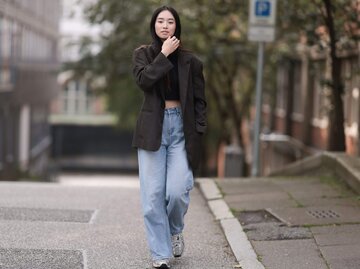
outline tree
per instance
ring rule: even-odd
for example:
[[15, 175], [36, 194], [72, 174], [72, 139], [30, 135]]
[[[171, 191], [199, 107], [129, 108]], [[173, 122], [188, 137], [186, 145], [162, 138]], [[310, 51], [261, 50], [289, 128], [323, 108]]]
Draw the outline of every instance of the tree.
[[[344, 9], [350, 11], [349, 14], [353, 15], [356, 10], [349, 9], [349, 2], [351, 7], [351, 1], [339, 1], [336, 4], [334, 0], [322, 0], [322, 6], [318, 6], [322, 15], [323, 20], [328, 32], [329, 39], [328, 43], [329, 49], [329, 56], [331, 60], [331, 79], [329, 85], [332, 90], [332, 94], [330, 96], [330, 101], [331, 107], [329, 113], [330, 124], [329, 127], [329, 150], [336, 151], [345, 151], [346, 147], [344, 128], [344, 113], [342, 97], [344, 85], [341, 75], [341, 68], [340, 61], [337, 54], [337, 45], [341, 38], [341, 30], [337, 24], [337, 18], [341, 18]], [[352, 21], [353, 16], [340, 20], [341, 24], [340, 27], [344, 29], [345, 23]], [[313, 4], [317, 4], [315, 0]]]
[[[75, 63], [66, 63], [64, 68], [74, 70], [80, 75], [89, 72], [95, 77], [103, 77], [106, 83], [100, 86], [97, 90], [104, 93], [107, 97], [108, 109], [112, 112], [117, 115], [119, 127], [125, 129], [132, 129], [135, 123], [138, 110], [141, 103], [141, 93], [138, 89], [133, 81], [131, 63], [133, 49], [145, 43], [150, 43], [150, 38], [148, 28], [148, 22], [155, 4], [153, 1], [131, 0], [100, 0], [91, 2], [79, 0], [85, 7], [85, 16], [90, 23], [103, 26], [104, 30], [98, 40], [92, 40], [86, 37], [81, 41], [81, 59]], [[99, 52], [94, 54], [90, 48], [95, 42], [100, 48]]]
[[[165, 3], [176, 7], [182, 18], [183, 30], [182, 43], [196, 53], [204, 61], [209, 109], [209, 122], [208, 149], [215, 152], [222, 141], [228, 144], [235, 143], [243, 148], [243, 139], [241, 130], [242, 120], [249, 112], [255, 86], [256, 45], [247, 41], [247, 23], [248, 1], [228, 0], [176, 0], [162, 1], [140, 0], [99, 0], [88, 7], [86, 14], [90, 23], [108, 25], [110, 30], [104, 32], [100, 40], [100, 53], [93, 55], [87, 47], [90, 43], [88, 39], [83, 44], [83, 57], [77, 64], [71, 66], [81, 73], [89, 70], [95, 75], [105, 77], [106, 84], [103, 89], [108, 97], [110, 110], [117, 114], [122, 128], [132, 128], [141, 102], [141, 94], [133, 81], [131, 67], [132, 50], [141, 44], [150, 43], [149, 26], [150, 16], [155, 8]], [[342, 88], [338, 60], [335, 51], [341, 42], [343, 47], [350, 45], [352, 39], [353, 23], [359, 23], [350, 4], [355, 1], [337, 0], [335, 4], [332, 0], [305, 0], [295, 1], [285, 0], [279, 2], [278, 41], [267, 45], [267, 62], [264, 72], [264, 90], [271, 93], [276, 89], [274, 80], [276, 69], [277, 55], [293, 54], [300, 36], [306, 36], [309, 47], [316, 45], [327, 54], [332, 64], [332, 76], [327, 82], [332, 90], [331, 101], [329, 109], [330, 125], [329, 150], [344, 150], [345, 145], [343, 124], [344, 120], [341, 96]], [[327, 26], [329, 39], [321, 39], [316, 33], [316, 29], [323, 25]], [[349, 11], [345, 14], [341, 12], [345, 7]], [[348, 30], [342, 31], [346, 21]]]
[[286, 52], [294, 52], [295, 44], [299, 42], [299, 36], [305, 37], [306, 43], [309, 46], [318, 48], [319, 52], [325, 55], [326, 61], [330, 63], [330, 77], [323, 81], [329, 89], [329, 104], [327, 108], [329, 120], [328, 135], [329, 133], [328, 149], [332, 151], [345, 151], [344, 116], [343, 102], [342, 98], [344, 85], [343, 79], [341, 76], [341, 67], [338, 55], [339, 51], [353, 49], [356, 45], [356, 41], [359, 37], [359, 17], [356, 5], [360, 5], [358, 0], [313, 0], [291, 1], [280, 1], [280, 12], [279, 21], [281, 35], [280, 39], [277, 43], [283, 46], [286, 41], [291, 48]]
[[[246, 155], [248, 147], [245, 147], [242, 129], [242, 120], [248, 116], [254, 94], [256, 71], [256, 44], [247, 41], [248, 1], [236, 1], [231, 0], [223, 1], [216, 1], [196, 0], [186, 8], [181, 10], [191, 28], [186, 31], [186, 33], [197, 33], [195, 37], [190, 40], [197, 52], [200, 52], [206, 67], [205, 71], [206, 75], [208, 97], [209, 103], [209, 130], [209, 134], [212, 138], [213, 150], [218, 150], [220, 144], [235, 144], [241, 147]], [[268, 82], [264, 88], [274, 90], [274, 84]], [[273, 81], [269, 75], [269, 72], [265, 72], [267, 81]]]
[[[166, 3], [176, 7], [182, 18], [183, 31], [182, 40], [186, 47], [194, 51], [204, 62], [207, 86], [209, 109], [210, 134], [207, 136], [209, 148], [216, 151], [220, 142], [224, 140], [227, 144], [236, 143], [242, 147], [241, 123], [242, 117], [247, 114], [251, 99], [254, 86], [255, 54], [253, 45], [246, 42], [246, 13], [248, 9], [246, 1], [229, 0], [225, 1], [215, 1], [205, 0], [187, 1], [173, 0]], [[133, 49], [142, 44], [150, 43], [149, 28], [148, 24], [153, 10], [165, 1], [122, 0], [100, 0], [88, 7], [86, 15], [91, 23], [111, 25], [111, 30], [103, 35], [101, 39], [101, 51], [95, 55], [91, 54], [86, 48], [90, 42], [84, 43], [84, 53], [82, 59], [70, 67], [82, 72], [90, 69], [94, 75], [100, 75], [106, 77], [106, 83], [104, 89], [109, 99], [110, 110], [117, 114], [123, 127], [132, 128], [141, 102], [141, 93], [136, 87], [131, 75], [131, 57]]]

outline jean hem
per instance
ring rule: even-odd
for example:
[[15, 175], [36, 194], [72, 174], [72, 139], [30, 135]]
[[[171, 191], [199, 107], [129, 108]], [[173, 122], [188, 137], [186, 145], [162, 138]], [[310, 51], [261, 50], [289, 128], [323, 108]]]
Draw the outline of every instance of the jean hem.
[[152, 258], [152, 261], [155, 261], [168, 259], [172, 259], [174, 256], [173, 255], [170, 257], [166, 257], [156, 258]]

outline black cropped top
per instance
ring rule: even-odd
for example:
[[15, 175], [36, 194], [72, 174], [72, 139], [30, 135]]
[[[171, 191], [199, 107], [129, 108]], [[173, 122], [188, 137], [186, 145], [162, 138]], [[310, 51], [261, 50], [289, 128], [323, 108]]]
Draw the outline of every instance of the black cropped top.
[[179, 91], [179, 85], [178, 64], [178, 56], [176, 52], [174, 52], [168, 56], [169, 61], [170, 60], [174, 67], [170, 70], [167, 76], [166, 81], [167, 86], [165, 92], [165, 100], [180, 100]]

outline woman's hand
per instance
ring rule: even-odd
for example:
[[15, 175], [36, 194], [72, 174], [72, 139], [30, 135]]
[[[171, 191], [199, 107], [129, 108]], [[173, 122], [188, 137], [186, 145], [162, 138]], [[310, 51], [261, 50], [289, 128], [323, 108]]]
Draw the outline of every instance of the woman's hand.
[[171, 36], [173, 37], [168, 37], [163, 43], [161, 52], [167, 57], [172, 53], [178, 48], [180, 44], [180, 40], [175, 37], [177, 36]]

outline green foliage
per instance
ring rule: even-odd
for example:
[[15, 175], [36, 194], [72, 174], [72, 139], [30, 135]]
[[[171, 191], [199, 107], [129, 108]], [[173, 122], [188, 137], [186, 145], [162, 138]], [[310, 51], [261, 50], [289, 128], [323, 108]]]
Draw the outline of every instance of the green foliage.
[[[325, 0], [303, 0], [297, 1], [285, 0], [283, 1], [278, 1], [278, 25], [277, 29], [278, 33], [278, 38], [277, 42], [286, 42], [290, 53], [295, 46], [299, 41], [299, 34], [301, 33], [305, 35], [307, 39], [308, 45], [313, 45], [320, 44], [322, 38], [316, 31], [319, 26], [325, 25], [326, 16], [325, 9]], [[337, 35], [337, 42], [341, 42], [344, 48], [349, 46], [354, 40], [359, 38], [354, 29], [360, 26], [356, 9], [354, 8], [356, 0], [331, 0], [330, 2], [334, 16], [334, 22]]]
[[[136, 86], [132, 78], [132, 54], [134, 49], [142, 44], [146, 44], [150, 43], [150, 39], [148, 23], [155, 3], [153, 1], [131, 0], [99, 0], [94, 4], [86, 6], [85, 15], [90, 23], [100, 25], [104, 30], [102, 34], [97, 41], [86, 38], [82, 40], [81, 51], [82, 57], [80, 61], [74, 64], [68, 63], [65, 68], [74, 69], [80, 74], [84, 74], [87, 70], [92, 72], [93, 76], [99, 76], [105, 78], [106, 83], [103, 87], [98, 89], [107, 95], [109, 110], [117, 115], [119, 120], [119, 127], [130, 129], [134, 127], [137, 112], [139, 109], [142, 99], [140, 90]], [[91, 46], [96, 42], [101, 48], [99, 52], [94, 55], [91, 51]]]
[[[149, 21], [154, 9], [164, 4], [174, 6], [181, 16], [182, 26], [182, 43], [184, 47], [195, 52], [204, 62], [208, 103], [209, 131], [208, 138], [211, 151], [216, 151], [220, 141], [232, 142], [233, 138], [241, 145], [242, 141], [240, 130], [241, 119], [248, 114], [255, 87], [257, 44], [247, 40], [248, 17], [248, 0], [170, 0], [166, 1], [156, 0], [99, 0], [87, 8], [86, 15], [89, 21], [94, 24], [103, 25], [105, 30], [99, 40], [95, 41], [84, 39], [82, 49], [82, 59], [74, 65], [69, 63], [68, 68], [75, 68], [80, 74], [90, 70], [94, 75], [105, 77], [106, 85], [102, 90], [108, 95], [109, 109], [119, 116], [119, 125], [123, 128], [133, 128], [137, 114], [141, 104], [142, 94], [133, 81], [131, 57], [134, 49], [142, 44], [150, 44]], [[264, 77], [264, 91], [273, 98], [276, 96], [276, 67], [282, 57], [293, 57], [300, 35], [306, 36], [308, 45], [321, 44], [323, 41], [316, 32], [316, 27], [325, 23], [322, 15], [324, 11], [323, 0], [278, 0], [277, 41], [266, 45]], [[337, 39], [344, 48], [349, 45], [354, 38], [354, 34], [350, 30], [358, 23], [357, 16], [349, 6], [352, 0], [338, 0], [332, 1], [335, 17], [335, 25], [338, 34]], [[101, 46], [98, 54], [92, 54], [89, 48], [93, 41]], [[346, 24], [349, 20], [352, 24]]]
[[90, 70], [94, 75], [106, 77], [106, 83], [104, 90], [108, 97], [110, 110], [119, 116], [119, 124], [124, 128], [132, 128], [141, 103], [141, 93], [133, 81], [131, 71], [131, 58], [133, 50], [140, 45], [150, 43], [149, 23], [152, 12], [155, 8], [164, 4], [174, 6], [180, 14], [182, 21], [182, 43], [186, 48], [195, 52], [204, 62], [207, 85], [207, 96], [209, 104], [209, 118], [211, 133], [208, 138], [213, 141], [212, 145], [217, 145], [216, 141], [228, 139], [235, 134], [234, 129], [239, 133], [241, 115], [246, 113], [250, 103], [254, 77], [256, 50], [254, 45], [246, 41], [248, 2], [244, 1], [232, 0], [213, 1], [207, 0], [185, 1], [175, 0], [171, 1], [117, 0], [99, 0], [94, 4], [89, 6], [86, 11], [86, 15], [90, 23], [106, 26], [110, 30], [105, 31], [98, 42], [101, 47], [100, 53], [94, 55], [89, 48], [92, 40], [84, 39], [82, 45], [83, 58], [74, 65], [68, 64], [67, 68], [74, 68], [80, 73]]
[[344, 78], [341, 77], [341, 64], [338, 54], [344, 51], [347, 52], [357, 50], [357, 43], [359, 39], [359, 34], [360, 24], [357, 5], [359, 5], [357, 0], [307, 0], [295, 1], [285, 0], [279, 2], [279, 38], [275, 44], [274, 48], [279, 52], [279, 58], [284, 57], [295, 58], [300, 55], [297, 52], [297, 44], [301, 43], [303, 47], [311, 48], [312, 53], [316, 52], [318, 58], [322, 57], [328, 64], [322, 72], [323, 74], [322, 82], [329, 90], [325, 110], [327, 110], [329, 119], [329, 128], [328, 150], [333, 151], [345, 151], [345, 144], [344, 121], [342, 94], [344, 93]]

